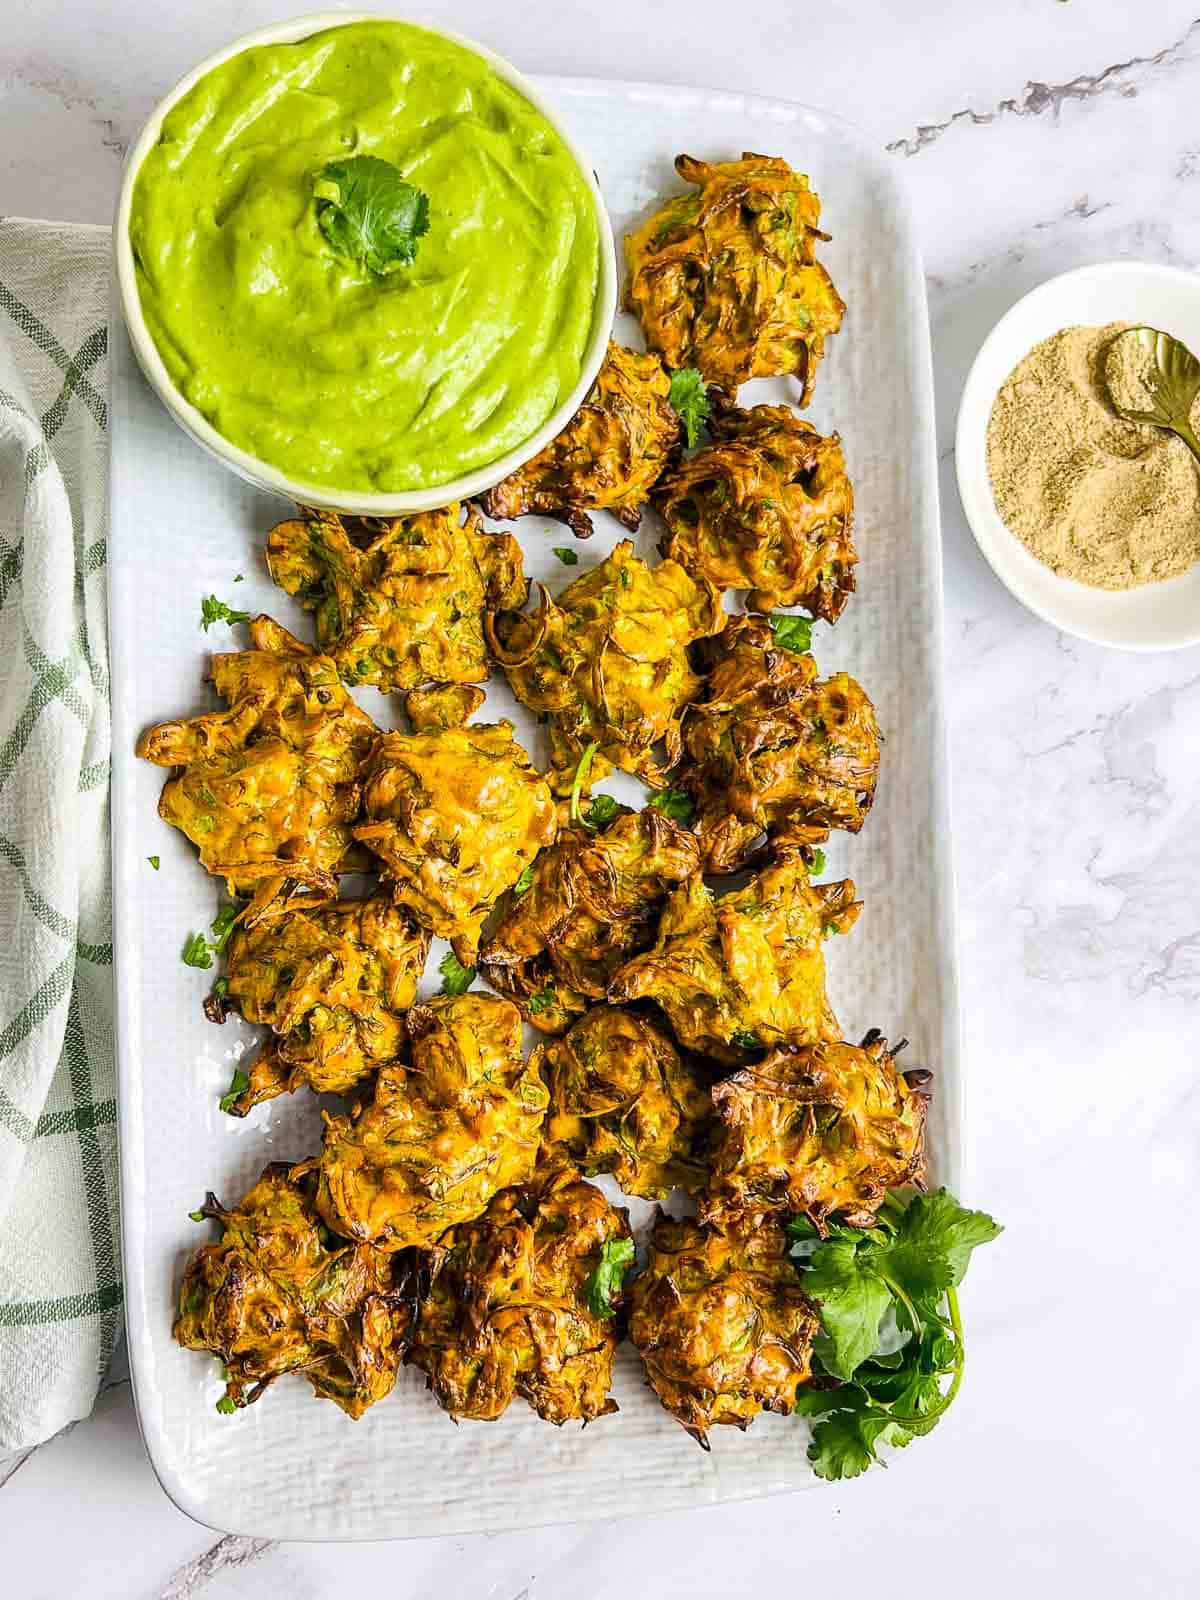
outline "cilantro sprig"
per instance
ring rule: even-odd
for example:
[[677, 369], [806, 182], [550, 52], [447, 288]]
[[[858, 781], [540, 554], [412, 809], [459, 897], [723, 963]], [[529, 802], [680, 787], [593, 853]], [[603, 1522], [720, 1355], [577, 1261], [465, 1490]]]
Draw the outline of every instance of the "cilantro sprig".
[[668, 401], [680, 417], [684, 427], [688, 448], [695, 448], [701, 428], [710, 415], [710, 406], [707, 389], [701, 372], [695, 368], [685, 368], [671, 373]]
[[376, 276], [384, 276], [414, 263], [419, 240], [430, 230], [430, 208], [428, 196], [407, 181], [397, 166], [374, 156], [362, 155], [325, 165], [314, 184], [318, 227], [334, 251]]
[[[900, 1447], [929, 1432], [954, 1401], [963, 1378], [965, 1347], [957, 1292], [975, 1248], [996, 1238], [1002, 1230], [988, 1214], [966, 1209], [944, 1189], [908, 1201], [890, 1195], [872, 1230], [832, 1227], [823, 1241], [806, 1217], [793, 1218], [787, 1229], [803, 1259], [797, 1261], [805, 1291], [818, 1306], [823, 1329], [814, 1342], [814, 1373], [821, 1382], [800, 1393], [795, 1412], [816, 1418], [808, 1454], [817, 1475], [827, 1479], [853, 1478], [877, 1461], [880, 1443]], [[884, 1337], [891, 1324], [903, 1339], [897, 1349]]]
[[635, 1247], [632, 1239], [616, 1237], [605, 1241], [601, 1248], [599, 1261], [584, 1283], [583, 1292], [586, 1301], [594, 1316], [607, 1319], [614, 1315], [615, 1301], [621, 1292], [625, 1275], [635, 1258]]

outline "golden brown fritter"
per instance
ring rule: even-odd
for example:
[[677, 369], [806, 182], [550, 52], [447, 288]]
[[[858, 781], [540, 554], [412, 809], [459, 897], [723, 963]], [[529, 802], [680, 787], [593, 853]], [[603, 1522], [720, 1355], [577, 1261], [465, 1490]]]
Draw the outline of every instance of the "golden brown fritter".
[[430, 940], [389, 897], [379, 894], [364, 900], [343, 900], [309, 910], [297, 910], [235, 933], [228, 948], [227, 999], [248, 1022], [270, 1026], [275, 1036], [249, 1068], [249, 1084], [228, 1109], [241, 1117], [259, 1103], [308, 1083], [317, 1092], [345, 1093], [369, 1072], [398, 1054], [405, 1040], [403, 1015], [414, 1003]]
[[921, 1068], [907, 1075], [898, 1070], [884, 1038], [872, 1031], [860, 1046], [839, 1042], [781, 1046], [717, 1084], [712, 1093], [722, 1122], [710, 1182], [699, 1203], [703, 1221], [740, 1231], [759, 1227], [765, 1218], [792, 1213], [806, 1214], [821, 1233], [830, 1218], [848, 1226], [870, 1228], [888, 1189], [923, 1181], [923, 1136], [929, 1094], [922, 1088], [931, 1075]]
[[454, 503], [442, 509], [365, 526], [369, 543], [354, 543], [340, 517], [324, 510], [279, 523], [268, 536], [266, 557], [273, 580], [313, 612], [318, 646], [334, 660], [346, 684], [372, 684], [382, 690], [407, 690], [427, 681], [471, 684], [489, 677], [481, 618], [485, 609], [523, 606], [528, 592], [519, 547], [509, 534], [484, 532], [478, 511]]
[[745, 864], [764, 831], [777, 841], [815, 845], [836, 829], [858, 832], [874, 800], [879, 765], [881, 737], [872, 703], [856, 680], [841, 672], [819, 682], [814, 657], [782, 648], [766, 620], [748, 615], [735, 617], [723, 634], [700, 650], [708, 672], [702, 697], [688, 708], [683, 725], [685, 760], [674, 781], [691, 795], [696, 807], [694, 825], [707, 873], [732, 873]]
[[545, 1135], [547, 1146], [589, 1176], [610, 1173], [625, 1193], [660, 1200], [677, 1186], [694, 1193], [707, 1179], [706, 1151], [713, 1129], [713, 1102], [693, 1063], [682, 1058], [665, 1033], [643, 1017], [614, 1006], [595, 1006], [574, 1023], [563, 1038], [538, 1046], [532, 1059], [549, 1090], [550, 1106]]
[[458, 960], [473, 966], [482, 925], [496, 899], [555, 836], [558, 818], [550, 790], [513, 737], [511, 724], [504, 722], [407, 735], [392, 733], [382, 736], [364, 772], [363, 809], [367, 820], [354, 828], [354, 837], [381, 858], [396, 901], [408, 908], [419, 924], [452, 941]]
[[682, 154], [675, 159], [676, 173], [700, 191], [674, 196], [624, 243], [629, 275], [624, 304], [639, 317], [646, 342], [671, 370], [697, 366], [707, 380], [731, 391], [750, 378], [796, 373], [807, 404], [826, 337], [838, 330], [845, 308], [825, 269], [815, 260], [814, 241], [829, 238], [817, 228], [821, 206], [805, 175], [794, 172], [782, 158], [745, 153], [740, 161], [710, 164]]
[[670, 380], [657, 356], [637, 353], [610, 340], [607, 356], [585, 401], [566, 428], [537, 455], [485, 495], [480, 503], [489, 517], [511, 520], [533, 512], [565, 522], [579, 538], [588, 538], [593, 530], [588, 511], [609, 510], [632, 532], [640, 525], [642, 504], [681, 444], [681, 420], [669, 402]]
[[332, 660], [314, 653], [271, 619], [261, 615], [249, 625], [252, 650], [213, 655], [210, 678], [230, 709], [151, 727], [140, 738], [136, 753], [157, 765], [181, 769], [164, 784], [158, 814], [193, 841], [208, 872], [225, 878], [230, 895], [255, 897], [242, 923], [253, 923], [268, 907], [281, 907], [299, 888], [310, 902], [337, 896], [337, 872], [351, 844], [350, 825], [360, 809], [359, 771], [379, 731], [343, 688]]
[[521, 1059], [521, 1015], [510, 1002], [475, 991], [412, 1008], [406, 1017], [411, 1043], [408, 1062], [385, 1065], [375, 1078], [371, 1098], [356, 1103], [347, 1116], [327, 1117], [323, 1154], [296, 1171], [318, 1170], [317, 1210], [334, 1231], [390, 1251], [433, 1245], [448, 1227], [477, 1216], [499, 1189], [528, 1180], [533, 1171], [547, 1105], [546, 1091], [536, 1072]]
[[221, 1410], [251, 1404], [281, 1374], [295, 1372], [307, 1378], [319, 1398], [330, 1398], [354, 1419], [391, 1391], [416, 1315], [406, 1264], [369, 1246], [331, 1240], [314, 1209], [310, 1183], [293, 1180], [286, 1164], [270, 1164], [235, 1209], [227, 1212], [210, 1193], [203, 1213], [222, 1225], [222, 1238], [195, 1251], [185, 1271], [173, 1335], [183, 1347], [216, 1355], [225, 1365], [227, 1382]]
[[746, 1428], [762, 1410], [789, 1415], [810, 1372], [811, 1344], [820, 1326], [817, 1310], [803, 1293], [782, 1231], [768, 1226], [743, 1239], [728, 1238], [691, 1220], [677, 1221], [659, 1213], [646, 1270], [634, 1281], [631, 1296], [630, 1338], [642, 1356], [648, 1380], [666, 1409], [705, 1447], [708, 1427], [724, 1423]]
[[452, 1415], [491, 1421], [500, 1416], [516, 1396], [524, 1397], [542, 1419], [559, 1425], [568, 1420], [589, 1421], [618, 1409], [610, 1394], [613, 1356], [621, 1331], [616, 1315], [597, 1316], [586, 1289], [608, 1243], [631, 1240], [627, 1212], [610, 1205], [600, 1191], [565, 1169], [496, 1195], [481, 1218], [457, 1226], [440, 1242], [430, 1291], [424, 1302], [409, 1358], [425, 1372], [439, 1404]]
[[856, 550], [852, 536], [853, 496], [838, 435], [825, 437], [785, 406], [759, 405], [747, 410], [732, 406], [716, 408], [709, 424], [713, 442], [676, 466], [659, 484], [653, 503], [669, 529], [661, 552], [722, 589], [748, 589], [747, 607], [755, 612], [799, 604], [821, 620], [836, 622], [855, 587]]
[[652, 806], [636, 812], [625, 811], [600, 832], [581, 825], [564, 828], [555, 843], [536, 858], [527, 887], [510, 889], [500, 908], [500, 920], [480, 952], [480, 973], [488, 983], [520, 1004], [527, 1020], [543, 1032], [558, 1033], [591, 1004], [604, 998], [610, 980], [626, 959], [652, 944], [659, 904], [670, 889], [699, 869], [699, 853], [695, 839]]
[[550, 723], [551, 781], [558, 793], [568, 793], [585, 750], [597, 746], [588, 779], [595, 783], [614, 766], [656, 785], [663, 781], [653, 748], [663, 741], [669, 767], [679, 758], [679, 716], [701, 687], [688, 661], [687, 646], [697, 639], [719, 633], [726, 623], [719, 592], [704, 579], [694, 580], [672, 560], [651, 568], [634, 554], [632, 542], [622, 541], [605, 561], [567, 587], [555, 601], [541, 585], [539, 607], [533, 615], [503, 611], [487, 618], [488, 642], [504, 668], [517, 700]]
[[404, 698], [405, 712], [414, 733], [432, 733], [444, 729], [464, 726], [485, 701], [485, 691], [473, 685], [442, 684], [409, 691]]
[[790, 1040], [838, 1039], [840, 1031], [825, 991], [824, 936], [848, 931], [860, 913], [851, 880], [812, 886], [802, 857], [796, 852], [763, 869], [742, 889], [716, 900], [698, 874], [671, 893], [661, 917], [656, 947], [623, 966], [610, 985], [608, 998], [619, 1003], [641, 998], [657, 1001], [682, 1046], [723, 1062], [744, 1062], [746, 1052]]

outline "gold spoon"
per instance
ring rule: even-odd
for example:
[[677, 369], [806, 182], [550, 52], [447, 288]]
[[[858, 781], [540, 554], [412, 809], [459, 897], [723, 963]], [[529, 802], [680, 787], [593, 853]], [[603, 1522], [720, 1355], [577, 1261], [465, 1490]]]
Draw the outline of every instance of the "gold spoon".
[[[1191, 425], [1191, 414], [1200, 386], [1200, 362], [1182, 342], [1164, 332], [1148, 326], [1140, 326], [1122, 331], [1111, 341], [1105, 360], [1105, 379], [1113, 409], [1124, 419], [1147, 424], [1174, 432], [1188, 447], [1200, 464], [1200, 442]], [[1128, 340], [1136, 340], [1150, 358], [1149, 368], [1144, 377], [1144, 385], [1151, 403], [1148, 409], [1137, 409], [1120, 405], [1113, 396], [1108, 376], [1110, 362], [1117, 345]]]

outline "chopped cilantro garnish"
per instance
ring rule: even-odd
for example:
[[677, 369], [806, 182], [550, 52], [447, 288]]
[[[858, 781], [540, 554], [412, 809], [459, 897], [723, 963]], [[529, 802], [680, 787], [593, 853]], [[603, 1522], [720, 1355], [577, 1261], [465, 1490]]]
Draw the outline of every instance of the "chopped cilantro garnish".
[[154, 871], [160, 870], [161, 863], [159, 855], [152, 855], [146, 858]]
[[513, 894], [519, 897], [528, 893], [532, 886], [533, 878], [533, 863], [529, 862], [513, 886]]
[[592, 798], [584, 819], [591, 828], [598, 828], [605, 825], [616, 817], [621, 809], [619, 804], [612, 796], [601, 793]]
[[448, 950], [439, 964], [439, 971], [442, 977], [442, 993], [449, 996], [457, 996], [466, 993], [474, 982], [476, 975], [476, 969], [463, 966], [459, 961], [452, 950]]
[[818, 847], [814, 847], [811, 852], [811, 862], [809, 868], [810, 876], [817, 877], [824, 873], [826, 865], [826, 859], [825, 852]]
[[196, 1222], [201, 1222], [207, 1219], [207, 1213], [202, 1209], [197, 1209], [188, 1213], [189, 1218]]
[[661, 811], [672, 820], [685, 825], [691, 821], [694, 814], [694, 805], [690, 797], [683, 791], [668, 788], [656, 792], [648, 802], [650, 806]]
[[250, 1081], [248, 1076], [242, 1069], [238, 1068], [234, 1072], [228, 1091], [220, 1098], [219, 1105], [221, 1112], [231, 1113], [234, 1104], [241, 1095], [249, 1086]]
[[188, 937], [183, 948], [182, 957], [184, 964], [199, 969], [210, 969], [213, 963], [208, 941], [202, 933], [194, 933]]
[[216, 1403], [216, 1410], [220, 1413], [224, 1415], [234, 1414], [240, 1408], [237, 1402], [229, 1396], [225, 1395], [220, 1398]]
[[527, 1002], [527, 1008], [532, 1015], [539, 1015], [549, 1009], [556, 1003], [557, 995], [553, 985], [547, 984], [542, 990], [530, 996]]
[[798, 654], [804, 654], [810, 650], [813, 619], [798, 615], [775, 613], [769, 619], [777, 643], [783, 648]]
[[567, 566], [576, 566], [579, 560], [578, 553], [569, 547], [553, 547], [553, 553], [561, 563]]
[[608, 1318], [614, 1314], [614, 1301], [621, 1291], [625, 1275], [635, 1258], [635, 1247], [632, 1239], [616, 1237], [606, 1240], [601, 1248], [599, 1262], [585, 1281], [583, 1288], [584, 1297], [594, 1316]]
[[415, 262], [418, 240], [430, 230], [430, 209], [428, 196], [408, 182], [394, 164], [374, 156], [362, 155], [325, 165], [314, 185], [318, 225], [327, 242], [339, 254], [379, 277]]
[[210, 948], [216, 953], [223, 953], [231, 935], [241, 908], [233, 903], [221, 907], [211, 925], [214, 937], [210, 942]]
[[233, 609], [213, 594], [203, 598], [201, 604], [201, 625], [206, 632], [214, 623], [223, 621], [231, 625], [250, 621], [250, 613]]
[[[204, 970], [212, 968], [212, 955], [224, 953], [241, 908], [236, 904], [228, 904], [221, 907], [211, 925], [213, 936], [210, 940], [200, 933], [190, 935], [185, 944], [182, 957], [185, 964]], [[213, 993], [217, 992], [224, 980], [218, 980]]]

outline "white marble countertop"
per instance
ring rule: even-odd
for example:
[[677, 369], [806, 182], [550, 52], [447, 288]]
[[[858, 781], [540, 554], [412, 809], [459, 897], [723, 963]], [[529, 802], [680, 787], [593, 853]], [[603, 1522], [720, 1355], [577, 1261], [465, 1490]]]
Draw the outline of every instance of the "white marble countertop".
[[[643, 1522], [399, 1545], [318, 1546], [221, 1539], [178, 1514], [158, 1489], [140, 1443], [125, 1378], [117, 1368], [91, 1419], [0, 1473], [5, 1592], [31, 1600], [329, 1595], [386, 1581], [391, 1600], [670, 1600], [796, 1588], [824, 1599], [1145, 1593], [1167, 1600], [1200, 1592], [1195, 1432], [1200, 1415], [1200, 1305], [1193, 1224], [1200, 1139], [1195, 1026], [1200, 1010], [1200, 650], [1159, 657], [1110, 654], [1060, 636], [1017, 607], [983, 564], [962, 519], [953, 482], [952, 423], [966, 367], [995, 318], [1032, 284], [1071, 265], [1123, 255], [1194, 265], [1200, 260], [1200, 26], [1197, 0], [904, 0], [762, 0], [740, 9], [701, 0], [530, 0], [506, 9], [465, 0], [420, 10], [493, 45], [530, 70], [714, 84], [811, 101], [858, 120], [903, 163], [917, 209], [931, 293], [942, 458], [949, 698], [971, 1157], [964, 1197], [1007, 1223], [1005, 1238], [978, 1259], [965, 1297], [970, 1347], [966, 1387], [946, 1423], [883, 1472], [797, 1497]], [[288, 9], [285, 0], [12, 0], [0, 31], [0, 211], [107, 222], [125, 144], [163, 88], [210, 48]]]

